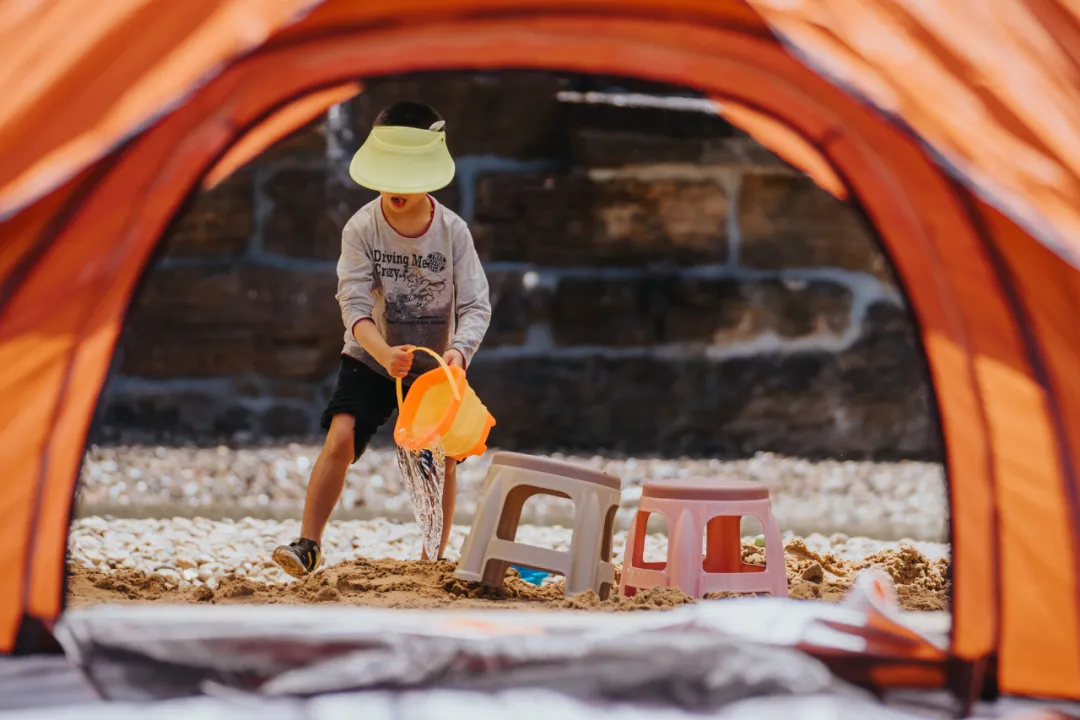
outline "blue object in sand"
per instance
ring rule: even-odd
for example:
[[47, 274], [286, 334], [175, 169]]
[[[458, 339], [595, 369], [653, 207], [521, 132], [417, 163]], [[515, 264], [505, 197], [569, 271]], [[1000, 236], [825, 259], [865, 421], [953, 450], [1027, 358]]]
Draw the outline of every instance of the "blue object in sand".
[[540, 586], [542, 582], [550, 573], [540, 570], [536, 570], [514, 565], [511, 565], [519, 574], [522, 580], [536, 586]]

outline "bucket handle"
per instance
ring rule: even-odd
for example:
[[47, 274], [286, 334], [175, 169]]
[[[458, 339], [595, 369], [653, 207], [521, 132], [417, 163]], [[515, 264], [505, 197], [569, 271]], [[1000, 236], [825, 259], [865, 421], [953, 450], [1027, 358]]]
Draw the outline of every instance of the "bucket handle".
[[[437, 353], [425, 347], [413, 346], [406, 351], [411, 354], [418, 350], [425, 352], [435, 358], [446, 374], [452, 390], [455, 401], [461, 401], [461, 395], [455, 379], [443, 357]], [[401, 378], [396, 378], [396, 389], [399, 411], [402, 407], [404, 402], [402, 380]]]

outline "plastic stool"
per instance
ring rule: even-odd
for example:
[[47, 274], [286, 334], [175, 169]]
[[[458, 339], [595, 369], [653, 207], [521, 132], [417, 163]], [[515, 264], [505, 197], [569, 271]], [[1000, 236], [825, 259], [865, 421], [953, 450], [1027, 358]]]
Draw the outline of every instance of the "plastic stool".
[[[591, 589], [603, 598], [607, 597], [615, 583], [615, 573], [611, 558], [613, 522], [621, 499], [621, 480], [613, 476], [567, 463], [515, 453], [499, 452], [494, 455], [486, 480], [484, 494], [473, 525], [463, 545], [455, 578], [497, 587], [501, 583], [510, 564], [565, 575], [565, 595], [570, 596]], [[574, 502], [574, 522], [570, 551], [562, 552], [514, 542], [524, 503], [537, 493], [568, 498]]]
[[[743, 593], [767, 592], [775, 596], [787, 596], [788, 590], [782, 539], [771, 509], [768, 488], [760, 483], [734, 480], [689, 479], [644, 482], [638, 511], [628, 533], [619, 593], [630, 597], [639, 589], [659, 586], [678, 588], [695, 599], [709, 593], [723, 591]], [[766, 567], [743, 563], [741, 554], [740, 521], [743, 516], [757, 517], [764, 528]], [[667, 561], [663, 563], [642, 561], [648, 516], [657, 512], [666, 519], [669, 528]], [[706, 551], [702, 559], [703, 536], [705, 540]]]

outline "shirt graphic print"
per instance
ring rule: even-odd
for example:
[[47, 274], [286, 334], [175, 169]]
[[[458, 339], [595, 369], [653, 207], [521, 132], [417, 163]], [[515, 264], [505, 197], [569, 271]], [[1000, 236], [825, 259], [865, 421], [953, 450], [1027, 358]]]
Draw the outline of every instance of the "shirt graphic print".
[[[342, 254], [338, 264], [339, 287], [338, 296], [346, 329], [344, 353], [357, 358], [388, 378], [387, 373], [356, 341], [352, 334], [354, 324], [364, 318], [372, 319], [389, 345], [415, 345], [427, 347], [441, 354], [451, 347], [460, 350], [468, 363], [478, 348], [488, 327], [491, 313], [488, 284], [467, 226], [461, 218], [435, 201], [432, 224], [424, 234], [416, 238], [401, 237], [386, 221], [379, 201], [375, 200], [356, 213], [343, 230]], [[437, 366], [434, 360], [425, 354], [416, 353], [409, 379]]]

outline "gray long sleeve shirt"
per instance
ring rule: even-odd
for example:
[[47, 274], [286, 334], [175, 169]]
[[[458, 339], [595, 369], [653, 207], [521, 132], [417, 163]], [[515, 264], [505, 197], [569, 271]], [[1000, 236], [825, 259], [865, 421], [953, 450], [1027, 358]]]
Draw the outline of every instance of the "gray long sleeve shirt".
[[[371, 318], [390, 347], [409, 344], [429, 348], [441, 354], [452, 348], [461, 351], [468, 367], [487, 330], [491, 314], [488, 283], [467, 225], [459, 216], [435, 201], [432, 223], [423, 235], [413, 238], [400, 235], [388, 224], [378, 198], [360, 209], [347, 223], [342, 233], [342, 251], [337, 267], [339, 283], [337, 296], [346, 330], [343, 353], [362, 361], [385, 377], [390, 377], [383, 367], [361, 347], [353, 335], [353, 327], [362, 319]], [[438, 365], [426, 353], [415, 353], [409, 380]]]

